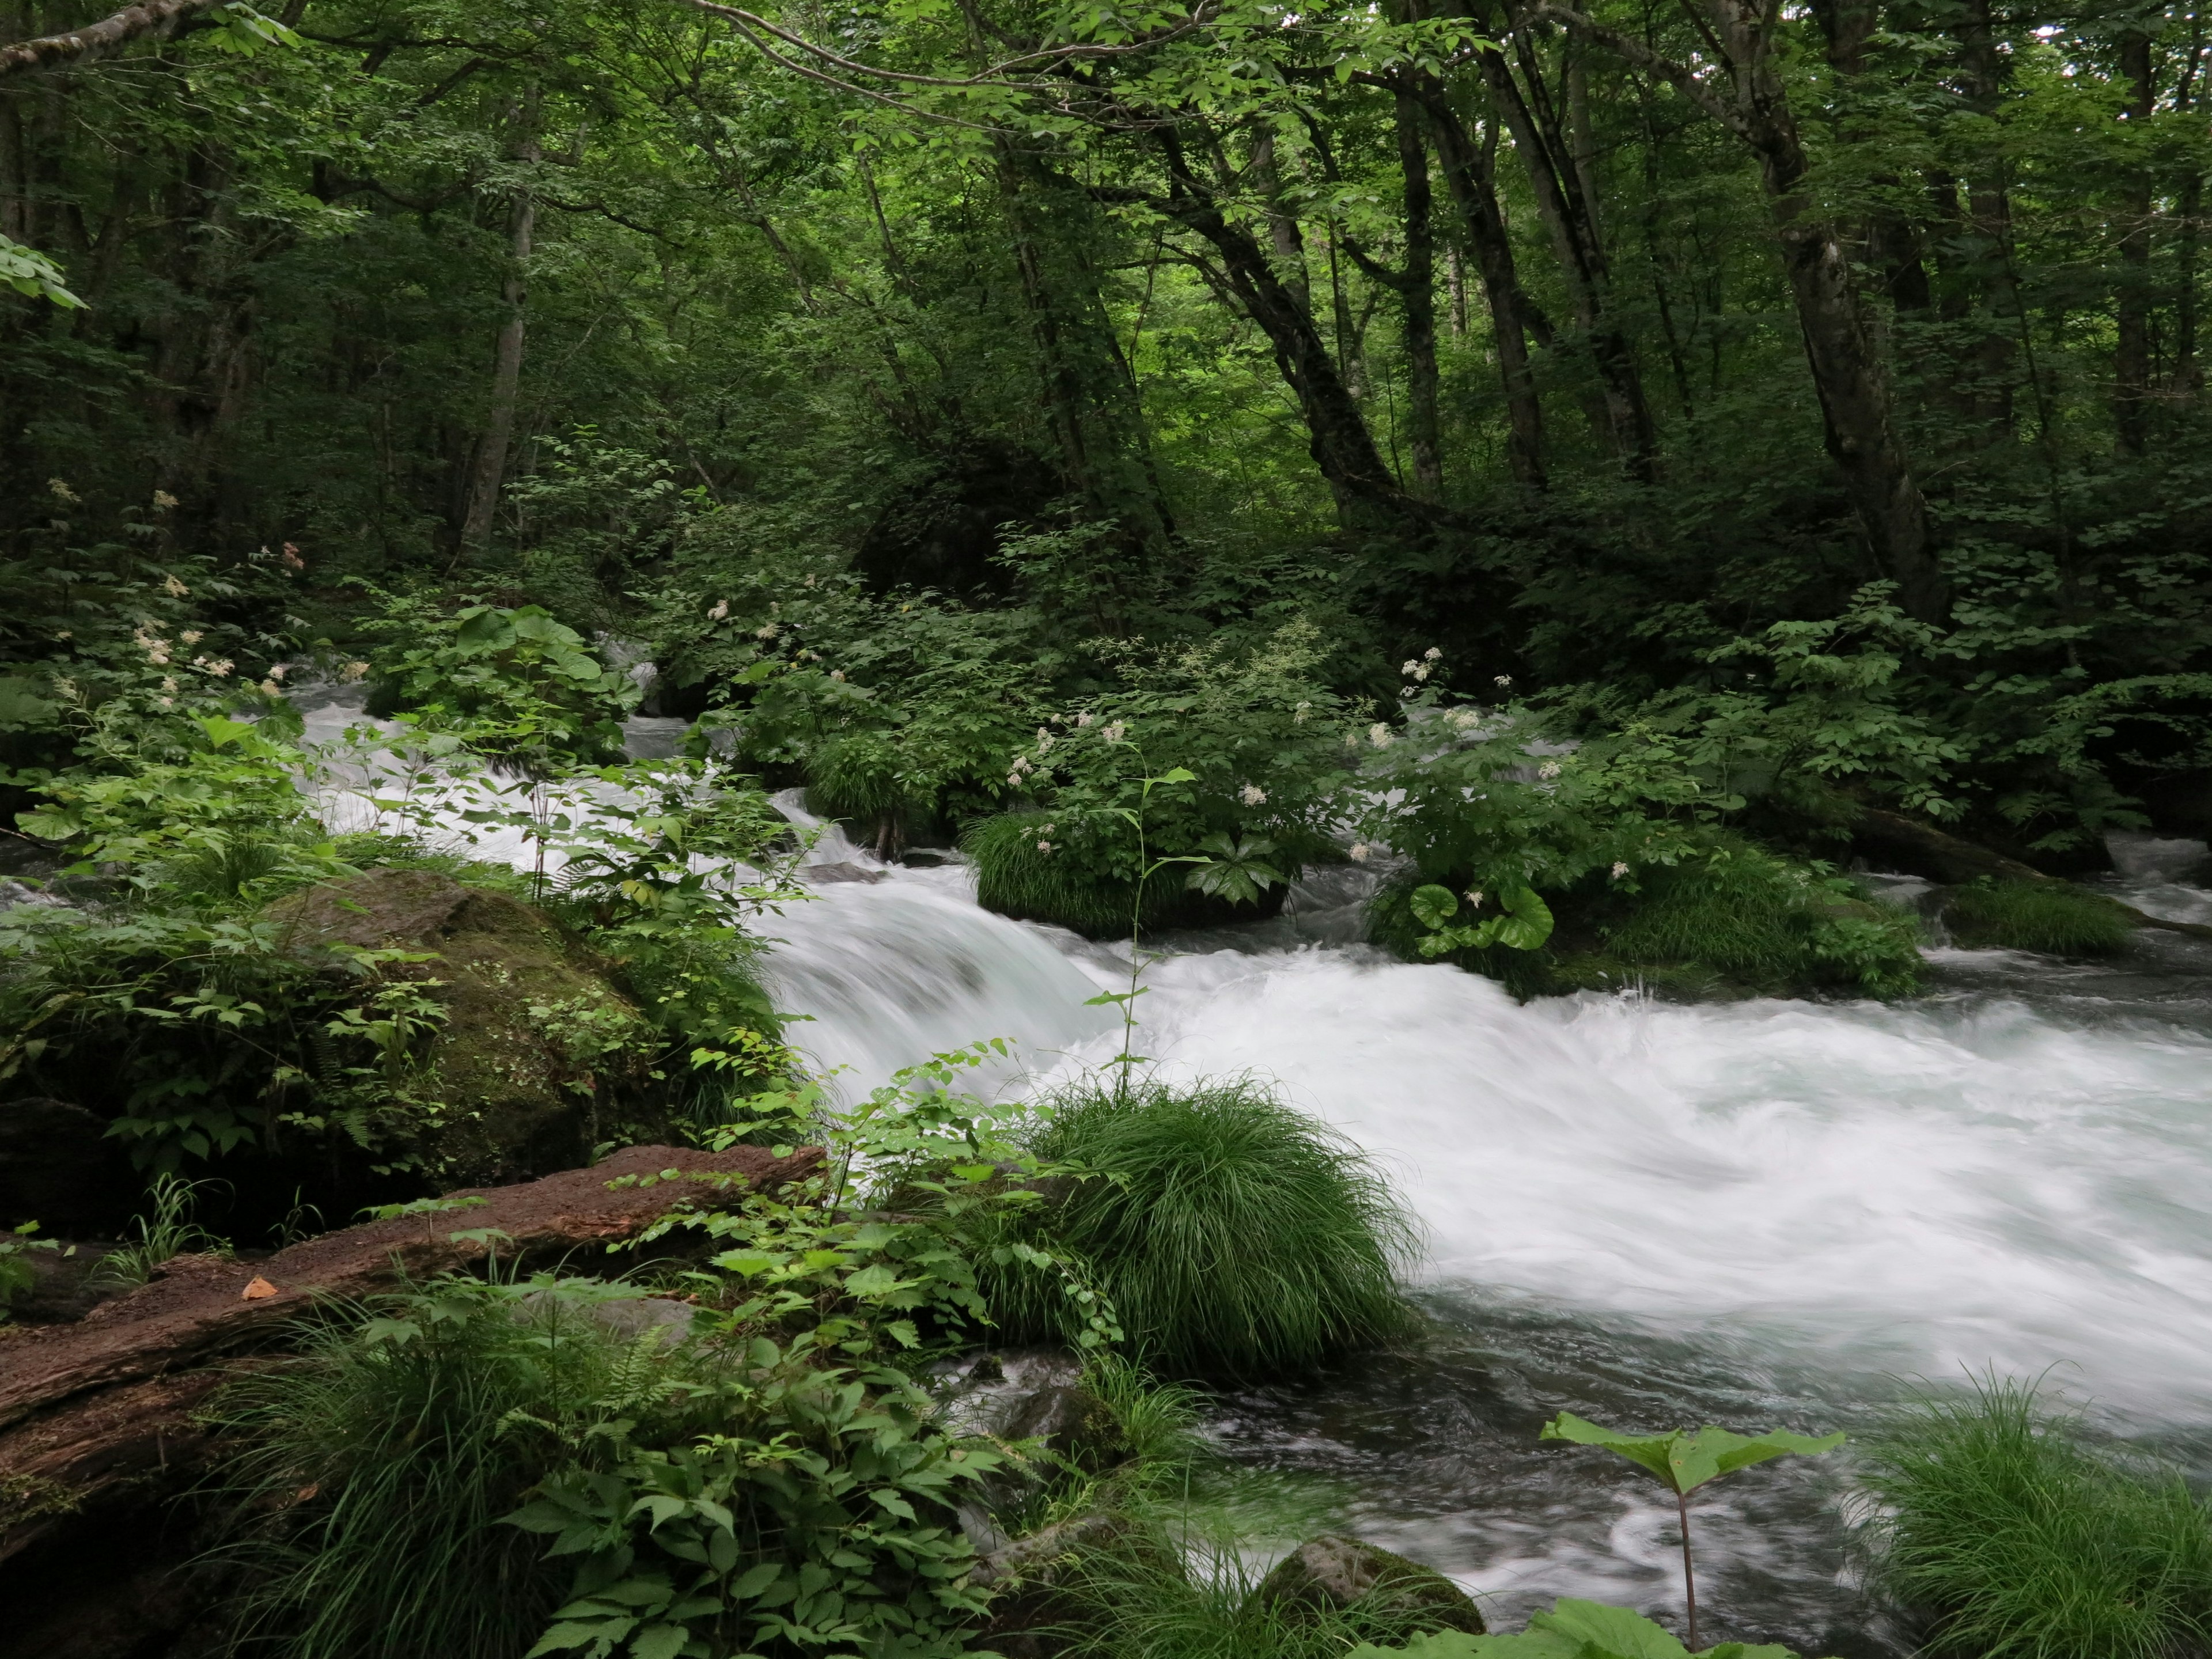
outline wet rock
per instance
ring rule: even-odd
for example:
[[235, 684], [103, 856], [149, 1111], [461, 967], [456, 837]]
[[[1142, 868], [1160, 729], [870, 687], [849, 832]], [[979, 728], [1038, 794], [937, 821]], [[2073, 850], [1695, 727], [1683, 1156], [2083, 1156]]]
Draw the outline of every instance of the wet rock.
[[1428, 1628], [1481, 1634], [1486, 1628], [1479, 1608], [1464, 1591], [1443, 1574], [1373, 1545], [1339, 1536], [1326, 1535], [1306, 1543], [1279, 1564], [1253, 1592], [1260, 1601], [1281, 1607], [1340, 1610], [1356, 1602], [1415, 1613], [1435, 1620]]
[[850, 862], [827, 862], [801, 866], [796, 873], [800, 881], [808, 884], [872, 884], [886, 879], [886, 872]]
[[963, 856], [952, 849], [932, 848], [908, 848], [900, 856], [900, 862], [909, 868], [927, 869], [951, 866], [964, 862]]
[[0, 1103], [0, 1228], [36, 1220], [46, 1237], [114, 1237], [136, 1208], [143, 1189], [119, 1142], [106, 1135], [106, 1125], [94, 1114], [76, 1104], [36, 1097]]
[[969, 1583], [992, 1595], [989, 1621], [975, 1640], [978, 1650], [1000, 1654], [1006, 1659], [1054, 1659], [1069, 1645], [1060, 1634], [1082, 1618], [1082, 1607], [1066, 1594], [1069, 1583], [1088, 1559], [1112, 1552], [1159, 1553], [1159, 1547], [1121, 1517], [1097, 1513], [1079, 1516], [982, 1553]]
[[939, 1419], [949, 1433], [984, 1437], [1004, 1443], [1039, 1441], [1047, 1453], [1088, 1467], [1100, 1467], [1120, 1450], [1118, 1431], [1109, 1412], [1085, 1383], [1081, 1360], [1063, 1350], [1042, 1348], [981, 1352], [964, 1356], [939, 1374], [945, 1378]]

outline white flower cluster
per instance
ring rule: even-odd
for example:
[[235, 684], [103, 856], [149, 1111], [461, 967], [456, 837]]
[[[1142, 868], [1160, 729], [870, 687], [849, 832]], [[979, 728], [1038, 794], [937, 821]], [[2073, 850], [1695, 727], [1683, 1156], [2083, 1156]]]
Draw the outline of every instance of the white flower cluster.
[[1267, 798], [1265, 790], [1255, 785], [1247, 783], [1240, 792], [1240, 799], [1246, 806], [1256, 806], [1265, 803]]
[[1109, 744], [1118, 744], [1124, 740], [1127, 731], [1126, 722], [1116, 721], [1103, 727], [1101, 735], [1104, 741]]
[[1377, 722], [1370, 726], [1367, 735], [1368, 741], [1374, 748], [1380, 750], [1388, 748], [1395, 739], [1388, 724]]
[[1559, 762], [1555, 760], [1546, 760], [1537, 768], [1537, 775], [1540, 780], [1549, 780], [1555, 779], [1559, 776], [1562, 769]]
[[717, 602], [707, 613], [708, 620], [718, 622], [727, 617], [730, 609], [730, 601], [726, 597]]
[[1421, 658], [1407, 659], [1401, 666], [1401, 675], [1424, 683], [1429, 677], [1435, 664], [1441, 659], [1442, 653], [1438, 647], [1431, 647], [1425, 651]]
[[1626, 861], [1616, 861], [1611, 867], [1611, 874], [1613, 878], [1617, 879], [1629, 873], [1630, 866]]

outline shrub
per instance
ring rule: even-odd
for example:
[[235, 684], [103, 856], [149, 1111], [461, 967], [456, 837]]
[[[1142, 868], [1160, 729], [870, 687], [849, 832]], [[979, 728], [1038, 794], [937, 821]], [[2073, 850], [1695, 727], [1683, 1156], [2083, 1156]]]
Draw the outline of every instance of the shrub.
[[1990, 1379], [1961, 1399], [1926, 1399], [1876, 1443], [1865, 1480], [1888, 1511], [1875, 1522], [1877, 1572], [1892, 1595], [1933, 1620], [1930, 1652], [1983, 1659], [2154, 1659], [2212, 1638], [2212, 1526], [2175, 1471], [2091, 1446], [2077, 1417], [2048, 1410], [2033, 1386]]
[[[1407, 1328], [1408, 1315], [1393, 1276], [1414, 1244], [1411, 1224], [1381, 1177], [1349, 1143], [1250, 1080], [1230, 1079], [1179, 1087], [1146, 1079], [1121, 1092], [1100, 1081], [1076, 1086], [1050, 1100], [1051, 1117], [1033, 1144], [1039, 1157], [1097, 1172], [1074, 1184], [1058, 1204], [1021, 1219], [1080, 1264], [1112, 1304], [1135, 1354], [1166, 1375], [1236, 1378], [1299, 1371], [1349, 1347], [1385, 1339]], [[1068, 1314], [1059, 1289], [1039, 1275], [999, 1269], [986, 1291], [1000, 1322], [1032, 1337], [1055, 1336]]]
[[[1135, 916], [1135, 881], [1127, 874], [1100, 870], [1075, 854], [1067, 842], [1052, 841], [1060, 830], [1053, 813], [1004, 813], [981, 821], [963, 837], [963, 847], [976, 869], [978, 903], [1002, 915], [1064, 927], [1089, 938], [1127, 937]], [[1158, 927], [1180, 896], [1172, 867], [1146, 883], [1141, 925], [1147, 929]]]
[[1959, 944], [1977, 947], [1996, 946], [2056, 955], [2109, 955], [2122, 950], [2134, 934], [2134, 921], [2120, 905], [2064, 882], [2053, 880], [1978, 884], [1959, 888], [1946, 904], [1945, 919]]

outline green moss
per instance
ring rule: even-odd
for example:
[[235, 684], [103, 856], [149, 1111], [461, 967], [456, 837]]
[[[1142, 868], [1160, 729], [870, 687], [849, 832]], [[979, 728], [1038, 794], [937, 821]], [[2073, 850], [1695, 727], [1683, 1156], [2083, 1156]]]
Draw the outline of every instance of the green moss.
[[[1176, 1086], [1145, 1080], [1121, 1095], [1105, 1083], [1089, 1084], [1053, 1097], [1049, 1121], [1034, 1145], [1040, 1155], [1097, 1172], [1021, 1224], [1073, 1257], [1113, 1304], [1135, 1356], [1167, 1376], [1267, 1376], [1308, 1369], [1335, 1352], [1384, 1339], [1406, 1328], [1408, 1316], [1395, 1275], [1412, 1249], [1411, 1228], [1392, 1193], [1356, 1148], [1250, 1080]], [[1057, 1283], [1018, 1267], [988, 1273], [993, 1313], [1011, 1333], [1029, 1339], [1065, 1339], [1071, 1310]]]
[[1864, 1478], [1883, 1507], [1875, 1570], [1892, 1595], [1933, 1620], [1929, 1653], [1970, 1659], [2144, 1659], [2201, 1650], [2212, 1620], [2212, 1520], [2175, 1470], [2094, 1448], [2075, 1418], [2046, 1409], [2030, 1386], [1991, 1380], [1965, 1398], [1928, 1400], [1874, 1443]]
[[[1904, 913], [1863, 897], [1844, 881], [1785, 860], [1738, 836], [1716, 835], [1701, 852], [1671, 866], [1654, 866], [1639, 872], [1635, 884], [1617, 883], [1601, 872], [1545, 896], [1557, 917], [1557, 930], [1546, 949], [1525, 952], [1500, 947], [1452, 954], [1447, 961], [1501, 981], [1519, 997], [1616, 988], [1632, 984], [1664, 994], [1698, 999], [1839, 988], [1887, 998], [1917, 990], [1923, 968], [1915, 921]], [[1408, 873], [1386, 886], [1370, 908], [1371, 937], [1405, 959], [1417, 962], [1423, 928], [1411, 913], [1412, 890], [1428, 877]]]
[[2061, 880], [1972, 884], [1958, 889], [1948, 902], [1943, 915], [1956, 942], [1971, 948], [2002, 947], [2055, 955], [2087, 956], [2113, 954], [2124, 948], [2133, 935], [2136, 923], [2122, 906]]

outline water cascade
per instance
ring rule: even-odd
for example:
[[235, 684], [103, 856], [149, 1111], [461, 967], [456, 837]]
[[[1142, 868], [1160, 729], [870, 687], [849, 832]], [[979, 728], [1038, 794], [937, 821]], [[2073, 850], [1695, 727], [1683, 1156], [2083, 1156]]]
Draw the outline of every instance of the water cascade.
[[[1506, 1628], [1558, 1593], [1594, 1595], [1666, 1613], [1679, 1595], [1668, 1510], [1633, 1479], [1535, 1445], [1535, 1425], [1560, 1407], [1629, 1420], [1861, 1427], [1915, 1377], [1956, 1381], [1965, 1367], [2051, 1377], [2131, 1433], [2170, 1433], [2212, 1404], [2212, 948], [2160, 935], [2109, 968], [1938, 947], [1936, 990], [1906, 1006], [1767, 1000], [1680, 1006], [1622, 994], [1517, 1004], [1494, 983], [1443, 967], [1400, 964], [1355, 940], [1360, 877], [1343, 871], [1304, 889], [1274, 921], [1179, 939], [1148, 969], [1140, 1048], [1176, 1073], [1263, 1073], [1382, 1162], [1418, 1209], [1428, 1237], [1419, 1278], [1436, 1328], [1415, 1352], [1363, 1358], [1335, 1376], [1224, 1401], [1212, 1428], [1234, 1459], [1281, 1474], [1282, 1504], [1431, 1561], [1486, 1595]], [[794, 791], [779, 805], [821, 834], [810, 857], [812, 897], [762, 921], [781, 1005], [806, 1018], [794, 1036], [848, 1098], [931, 1052], [994, 1036], [1013, 1039], [1032, 1077], [1102, 1063], [1120, 1046], [1117, 1016], [1084, 1000], [1127, 972], [1122, 952], [981, 911], [963, 868], [887, 866], [805, 813]], [[1735, 1634], [1869, 1659], [1905, 1651], [1855, 1588], [1844, 1550], [1847, 1462], [1759, 1470], [1703, 1505], [1704, 1597]], [[2212, 894], [2191, 881], [2203, 845], [2136, 840], [2121, 847], [2116, 893], [2177, 920], [2212, 915]], [[987, 1085], [1024, 1086], [1012, 1066]]]

